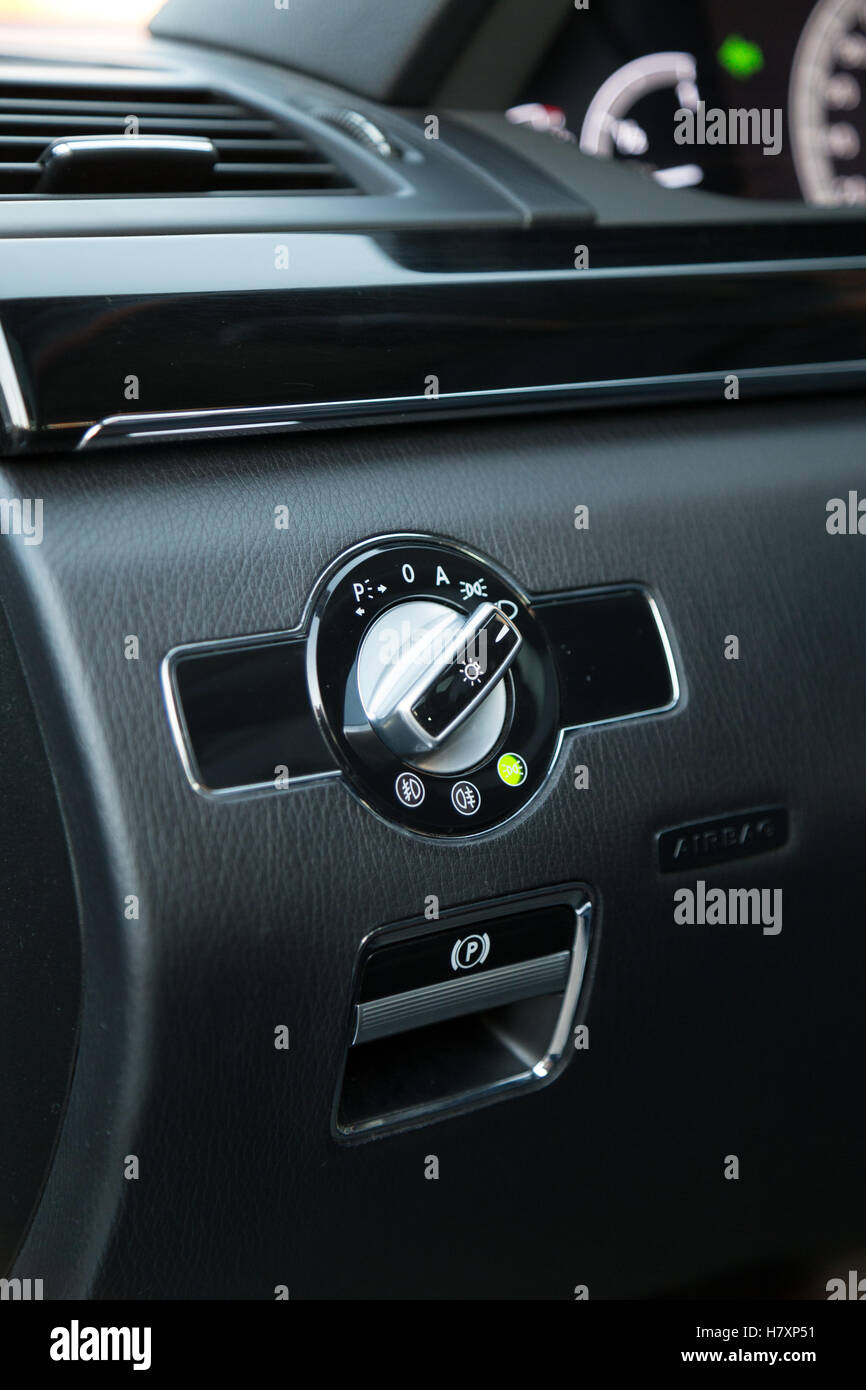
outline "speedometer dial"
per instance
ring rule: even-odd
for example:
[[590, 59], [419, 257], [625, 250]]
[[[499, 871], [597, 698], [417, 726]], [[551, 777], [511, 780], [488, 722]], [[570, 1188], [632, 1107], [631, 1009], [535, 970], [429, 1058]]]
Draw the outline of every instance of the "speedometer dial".
[[586, 153], [610, 158], [637, 159], [649, 168], [658, 182], [673, 188], [700, 183], [703, 177], [703, 169], [695, 163], [683, 163], [680, 149], [674, 142], [674, 115], [679, 108], [697, 109], [699, 102], [696, 61], [692, 54], [680, 52], [658, 52], [637, 58], [614, 72], [595, 94], [586, 113], [580, 136], [580, 148]]
[[827, 205], [866, 204], [866, 0], [819, 0], [804, 28], [794, 59], [791, 78], [790, 115], [794, 162], [803, 193], [808, 202]]

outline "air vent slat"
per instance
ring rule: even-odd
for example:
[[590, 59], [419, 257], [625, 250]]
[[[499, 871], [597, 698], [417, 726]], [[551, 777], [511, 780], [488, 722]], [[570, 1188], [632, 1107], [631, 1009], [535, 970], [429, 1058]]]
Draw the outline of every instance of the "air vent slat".
[[[307, 192], [358, 193], [353, 180], [288, 121], [241, 103], [223, 93], [160, 85], [96, 85], [90, 88], [42, 81], [34, 83], [0, 77], [0, 195], [54, 196], [69, 191], [65, 186], [44, 188], [43, 158], [51, 144], [68, 138], [124, 135], [133, 142], [136, 136], [128, 133], [129, 116], [136, 116], [138, 136], [199, 137], [211, 141], [218, 155], [209, 187], [190, 187], [189, 193], [266, 192], [300, 194]], [[138, 148], [135, 166], [130, 158], [130, 178], [117, 178], [117, 165], [110, 178], [98, 159], [90, 163], [83, 177], [77, 150], [69, 152], [70, 162], [78, 167], [73, 190], [76, 196], [157, 193], [161, 185], [160, 168], [143, 169], [153, 161]]]
[[190, 104], [209, 107], [225, 99], [225, 93], [220, 98], [207, 88], [188, 88], [165, 82], [140, 83], [132, 80], [120, 86], [98, 81], [86, 86], [66, 81], [59, 75], [56, 81], [31, 81], [16, 75], [14, 68], [0, 74], [0, 82], [4, 96], [8, 95], [10, 99], [28, 98], [50, 103], [59, 100], [84, 102], [98, 100], [125, 103], [132, 99], [144, 101], [151, 100], [164, 101], [173, 104]]
[[[50, 132], [49, 138], [61, 138], [66, 135], [76, 134], [125, 133], [126, 127], [125, 117], [97, 117], [4, 115], [0, 107], [0, 133], [6, 131], [23, 134], [42, 129]], [[206, 137], [248, 134], [260, 138], [278, 130], [276, 123], [268, 120], [235, 122], [225, 121], [213, 121], [201, 118], [140, 117], [139, 122], [139, 133], [201, 135]]]
[[232, 177], [265, 175], [279, 177], [304, 179], [333, 176], [336, 172], [334, 166], [329, 163], [276, 163], [272, 162], [250, 163], [231, 162], [233, 163], [217, 163], [215, 174]]
[[[60, 116], [66, 113], [80, 115], [115, 115], [123, 120], [128, 114], [179, 117], [200, 117], [202, 108], [199, 104], [178, 104], [140, 99], [137, 93], [131, 93], [125, 102], [117, 102], [97, 100], [26, 99], [4, 98], [0, 102], [0, 109], [7, 112], [45, 114], [48, 109]], [[209, 117], [229, 120], [243, 118], [247, 115], [243, 107], [232, 104], [214, 104], [206, 109]]]
[[0, 162], [7, 160], [11, 162], [30, 159], [37, 162], [45, 147], [45, 140], [35, 134], [26, 136], [0, 135]]
[[300, 191], [330, 189], [334, 187], [336, 171], [333, 165], [327, 164], [286, 165], [282, 164], [217, 164], [214, 171], [214, 182], [224, 189], [230, 187], [235, 190], [280, 191], [278, 190]]
[[318, 158], [317, 154], [307, 142], [299, 139], [250, 140], [229, 138], [224, 139], [218, 137], [213, 141], [221, 154], [231, 157], [243, 155], [258, 158], [260, 153], [279, 155], [292, 155], [296, 158], [303, 157]]

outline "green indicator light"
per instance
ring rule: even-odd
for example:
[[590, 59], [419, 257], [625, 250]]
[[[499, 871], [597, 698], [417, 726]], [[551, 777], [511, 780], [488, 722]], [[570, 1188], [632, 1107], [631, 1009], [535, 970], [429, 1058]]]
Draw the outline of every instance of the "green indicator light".
[[717, 53], [718, 61], [723, 68], [736, 78], [744, 80], [760, 71], [764, 65], [764, 56], [759, 45], [736, 34], [732, 34], [725, 39]]
[[527, 775], [527, 768], [523, 759], [512, 753], [505, 753], [498, 760], [497, 769], [500, 779], [509, 786], [517, 787], [523, 783]]

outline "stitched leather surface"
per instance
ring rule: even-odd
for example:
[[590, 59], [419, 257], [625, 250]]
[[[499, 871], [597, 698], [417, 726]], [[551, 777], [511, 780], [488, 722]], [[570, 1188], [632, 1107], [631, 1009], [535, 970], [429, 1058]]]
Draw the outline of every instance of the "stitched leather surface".
[[[5, 467], [4, 495], [44, 497], [45, 538], [38, 548], [5, 541], [4, 586], [58, 782], [82, 893], [86, 975], [79, 1058], [58, 1157], [17, 1272], [45, 1278], [46, 1296], [272, 1298], [277, 1283], [297, 1297], [568, 1297], [579, 1282], [595, 1297], [641, 1295], [800, 1252], [843, 1250], [861, 1235], [865, 1118], [856, 1082], [862, 1041], [865, 738], [862, 615], [866, 538], [827, 536], [825, 502], [862, 482], [863, 400], [838, 399], [515, 420], [143, 450]], [[164, 652], [178, 643], [294, 626], [319, 572], [347, 545], [392, 529], [441, 533], [485, 551], [535, 593], [626, 580], [647, 582], [662, 599], [678, 655], [685, 696], [675, 713], [569, 735], [545, 795], [505, 831], [468, 846], [423, 842], [377, 821], [337, 782], [236, 804], [204, 801], [189, 791], [171, 741], [157, 677]], [[355, 1147], [340, 1147], [329, 1135], [356, 949], [372, 927], [421, 914], [427, 893], [449, 906], [541, 885], [582, 879], [600, 896], [602, 933], [588, 1015], [590, 1045], [552, 1086], [458, 1119]], [[653, 833], [690, 820], [779, 801], [791, 807], [792, 843], [775, 854], [701, 872], [713, 885], [784, 888], [784, 930], [675, 926], [672, 891], [695, 878], [657, 875]], [[723, 1180], [725, 1155], [741, 1156], [741, 1181]], [[273, 1028], [290, 1026], [290, 1052], [274, 1051]], [[140, 661], [124, 661], [123, 637], [139, 635]], [[723, 660], [725, 635], [740, 636], [740, 661]], [[572, 767], [589, 765], [590, 790], [574, 790]], [[124, 1155], [139, 1155], [140, 1179], [124, 1181]], [[124, 920], [125, 895], [139, 895], [141, 919]], [[576, 504], [590, 506], [590, 530], [574, 530]], [[424, 1180], [427, 1154], [439, 1155], [440, 1181]], [[288, 533], [272, 524], [279, 504], [291, 509]]]

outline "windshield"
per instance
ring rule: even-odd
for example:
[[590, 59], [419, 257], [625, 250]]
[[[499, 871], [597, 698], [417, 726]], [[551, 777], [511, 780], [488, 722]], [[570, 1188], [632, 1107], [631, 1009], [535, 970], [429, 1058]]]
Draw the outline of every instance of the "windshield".
[[59, 26], [82, 25], [110, 25], [143, 27], [161, 7], [162, 0], [0, 0], [0, 23], [50, 23]]

